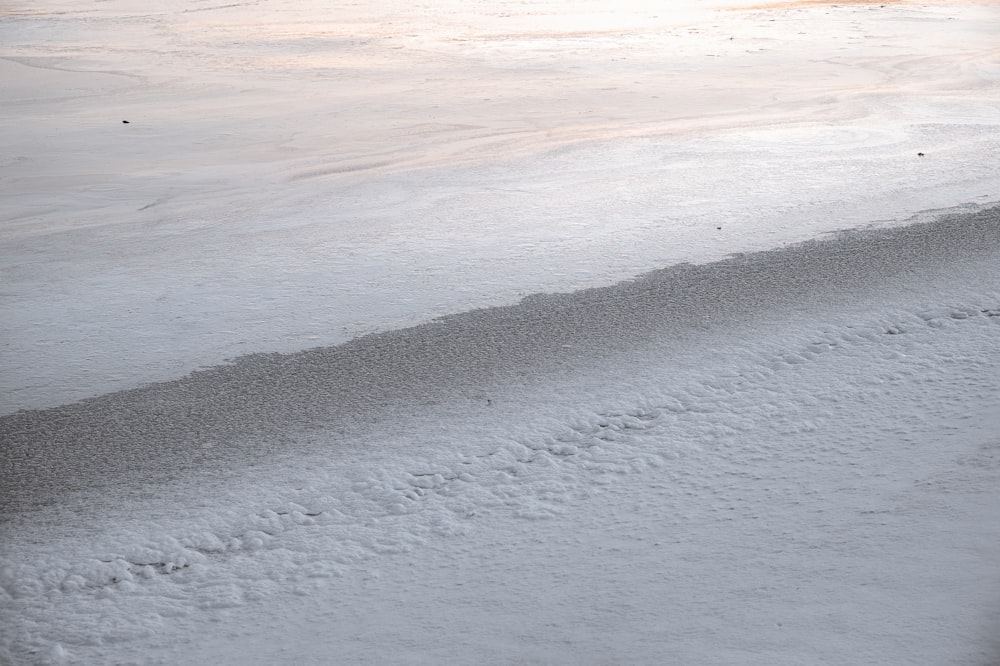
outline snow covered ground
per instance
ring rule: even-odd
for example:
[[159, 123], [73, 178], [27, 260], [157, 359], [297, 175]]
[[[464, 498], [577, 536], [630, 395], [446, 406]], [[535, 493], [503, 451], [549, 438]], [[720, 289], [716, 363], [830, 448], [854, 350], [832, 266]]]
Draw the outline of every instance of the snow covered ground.
[[[453, 317], [418, 329], [368, 338], [349, 349], [370, 363], [370, 348], [408, 350], [368, 380], [387, 387], [384, 401], [358, 384], [362, 399], [349, 422], [324, 423], [323, 405], [336, 412], [341, 369], [341, 359], [312, 352], [282, 357], [292, 374], [276, 373], [269, 356], [246, 359], [228, 382], [223, 368], [149, 390], [113, 395], [4, 422], [5, 433], [50, 466], [34, 470], [26, 451], [17, 447], [34, 482], [88, 480], [96, 485], [71, 493], [25, 485], [17, 494], [61, 500], [5, 511], [3, 645], [13, 663], [552, 663], [995, 663], [1000, 622], [1000, 355], [996, 354], [1000, 323], [1000, 215], [994, 210], [944, 223], [875, 232], [692, 268], [665, 271], [615, 287], [529, 300], [520, 306]], [[282, 434], [249, 441], [233, 402], [256, 404], [255, 386], [266, 393], [259, 408]], [[75, 432], [96, 463], [48, 446]], [[205, 412], [176, 424], [162, 415], [201, 405]], [[504, 350], [490, 373], [467, 361]], [[234, 436], [210, 447], [203, 433]], [[436, 378], [441, 362], [452, 381]]]
[[653, 3], [372, 2], [344, 7], [321, 2], [225, 3], [115, 0], [90, 7], [48, 0], [4, 6], [3, 20], [2, 202], [4, 303], [3, 413], [53, 405], [183, 374], [248, 352], [301, 350], [477, 307], [513, 303], [530, 293], [603, 285], [681, 261], [701, 262], [859, 225], [899, 222], [921, 211], [996, 200], [999, 166], [995, 5], [801, 4], [784, 9], [719, 10], [695, 1], [667, 11]]
[[0, 11], [2, 347], [0, 433], [0, 663], [388, 663], [993, 664], [1000, 661], [1000, 118], [1000, 15], [995, 4], [790, 4], [749, 7], [572, 2], [394, 4], [140, 2], [114, 0], [83, 8], [72, 2], [7, 4]]

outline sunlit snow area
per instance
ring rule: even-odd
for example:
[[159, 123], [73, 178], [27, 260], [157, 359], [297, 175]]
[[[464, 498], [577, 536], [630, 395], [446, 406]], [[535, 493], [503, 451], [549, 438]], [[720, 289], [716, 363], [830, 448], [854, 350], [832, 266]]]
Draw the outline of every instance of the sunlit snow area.
[[509, 2], [114, 0], [9, 2], [0, 11], [0, 664], [1000, 664], [1000, 5], [988, 2]]

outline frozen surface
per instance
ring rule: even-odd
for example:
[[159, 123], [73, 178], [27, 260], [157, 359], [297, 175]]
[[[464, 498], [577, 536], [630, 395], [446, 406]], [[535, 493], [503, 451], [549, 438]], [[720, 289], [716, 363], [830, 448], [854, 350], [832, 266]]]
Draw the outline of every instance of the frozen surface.
[[290, 351], [330, 344], [476, 307], [513, 303], [525, 294], [602, 285], [681, 261], [705, 262], [739, 251], [764, 249], [852, 226], [900, 221], [920, 211], [999, 200], [995, 179], [1000, 167], [996, 6], [989, 4], [793, 4], [775, 8], [720, 8], [708, 3], [583, 2], [289, 3], [113, 2], [83, 5], [53, 1], [4, 4], [0, 50], [0, 188], [3, 359], [0, 368], [3, 413], [61, 403], [187, 373], [251, 351]]
[[106, 1], [6, 3], [0, 10], [0, 345], [0, 663], [299, 663], [994, 664], [1000, 661], [1000, 161], [1000, 21], [995, 3], [794, 3], [751, 7], [631, 2], [231, 3]]
[[[992, 664], [998, 656], [1000, 618], [1000, 354], [1000, 214], [994, 209], [889, 231], [869, 232], [694, 268], [662, 271], [617, 287], [528, 299], [518, 306], [447, 318], [437, 324], [363, 339], [342, 348], [372, 364], [386, 395], [375, 399], [360, 381], [360, 405], [342, 406], [335, 388], [343, 360], [331, 349], [276, 358], [296, 372], [283, 373], [266, 354], [172, 383], [0, 420], [3, 434], [47, 462], [52, 442], [74, 433], [89, 453], [70, 477], [91, 482], [75, 491], [59, 490], [59, 458], [31, 475], [42, 487], [18, 488], [23, 503], [6, 507], [0, 590], [1, 655], [16, 663], [463, 663], [862, 663]], [[490, 369], [446, 367], [446, 380], [435, 375], [436, 349], [462, 360], [477, 346], [488, 360], [494, 348], [506, 350]], [[270, 421], [282, 433], [212, 445], [203, 434], [259, 432]], [[253, 425], [232, 401], [255, 401], [256, 391], [270, 397]], [[384, 366], [367, 355], [372, 345], [410, 360]], [[155, 418], [186, 406], [191, 417], [169, 424]], [[293, 411], [301, 428], [281, 424]], [[132, 477], [115, 476], [125, 459]], [[522, 324], [537, 334], [516, 337]]]

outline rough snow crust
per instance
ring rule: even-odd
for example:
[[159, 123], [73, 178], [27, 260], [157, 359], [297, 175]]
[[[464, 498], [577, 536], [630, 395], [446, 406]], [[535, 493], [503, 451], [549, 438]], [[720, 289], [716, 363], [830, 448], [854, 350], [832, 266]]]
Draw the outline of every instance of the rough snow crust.
[[637, 2], [231, 2], [109, 0], [91, 4], [46, 0], [0, 7], [0, 444], [0, 663], [375, 663], [992, 664], [1000, 661], [1000, 304], [998, 14], [996, 3], [797, 3], [725, 7]]
[[[13, 662], [179, 663], [196, 658], [227, 663], [469, 663], [883, 663], [984, 664], [994, 657], [1000, 616], [1000, 409], [1000, 214], [991, 209], [893, 230], [865, 232], [700, 267], [661, 272], [612, 288], [529, 299], [519, 306], [454, 317], [430, 326], [368, 338], [388, 349], [434, 337], [442, 348], [472, 340], [485, 358], [518, 325], [540, 316], [543, 334], [520, 339], [492, 372], [450, 370], [449, 388], [369, 404], [353, 434], [333, 423], [268, 440], [276, 455], [243, 448], [239, 468], [205, 461], [202, 470], [144, 485], [94, 477], [97, 486], [63, 496], [49, 488], [50, 503], [6, 516], [2, 578], [3, 654]], [[130, 393], [83, 402], [112, 431], [147, 421], [122, 409]], [[188, 387], [223, 376], [220, 369], [162, 386], [160, 399], [184, 402]], [[74, 412], [58, 409], [31, 414], [36, 432], [71, 426]], [[261, 380], [280, 408], [290, 379], [279, 373]], [[130, 443], [107, 439], [101, 460], [128, 454]], [[376, 368], [408, 387], [414, 367]], [[322, 368], [322, 351], [286, 357]], [[549, 354], [550, 345], [581, 345], [583, 353]], [[185, 442], [197, 447], [199, 422], [192, 419]], [[685, 278], [686, 270], [710, 281], [707, 288]], [[240, 369], [271, 358], [251, 357], [233, 366]], [[228, 400], [226, 382], [218, 382], [218, 400]], [[314, 410], [324, 400], [310, 386]]]
[[830, 306], [932, 266], [968, 260], [995, 252], [997, 233], [996, 208], [885, 232], [854, 232], [834, 242], [812, 242], [777, 252], [743, 255], [702, 266], [678, 265], [615, 286], [559, 295], [535, 295], [518, 305], [450, 316], [416, 328], [366, 336], [343, 345], [289, 354], [258, 354], [175, 381], [109, 395], [49, 410], [27, 411], [0, 418], [0, 433], [5, 443], [0, 520], [43, 506], [69, 491], [165, 481], [208, 465], [268, 461], [284, 452], [288, 433], [307, 429], [346, 432], [445, 400], [460, 399], [486, 405], [493, 384], [523, 383], [528, 376], [573, 372], [644, 344], [667, 340], [679, 351], [701, 345], [706, 331], [760, 320], [791, 301], [822, 299]]

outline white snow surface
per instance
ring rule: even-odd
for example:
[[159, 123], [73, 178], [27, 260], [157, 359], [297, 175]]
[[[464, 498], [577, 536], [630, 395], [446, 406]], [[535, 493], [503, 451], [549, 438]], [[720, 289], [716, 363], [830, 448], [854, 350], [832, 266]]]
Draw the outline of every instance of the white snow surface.
[[47, 0], [0, 7], [0, 272], [0, 392], [0, 664], [422, 664], [1000, 664], [1000, 167], [1000, 14], [991, 3], [789, 3], [756, 7], [634, 2], [234, 3], [111, 0], [87, 5]]
[[314, 430], [285, 439], [278, 453], [239, 469], [217, 466], [132, 494], [110, 487], [17, 515], [5, 528], [2, 592], [3, 654], [12, 663], [410, 663], [994, 664], [1000, 623], [1000, 354], [1000, 292], [995, 251], [979, 261], [896, 277], [855, 301], [849, 293], [769, 307], [753, 320], [702, 328], [690, 339], [661, 338], [604, 356], [586, 368], [528, 370], [521, 382], [482, 387], [486, 393], [389, 413], [360, 435]]
[[0, 367], [0, 413], [43, 407], [174, 377], [248, 352], [299, 351], [478, 307], [514, 303], [526, 294], [604, 285], [680, 261], [702, 262], [809, 238], [826, 231], [902, 221], [921, 211], [996, 200], [1000, 165], [996, 4], [793, 4], [780, 8], [721, 7], [713, 3], [499, 1], [414, 3], [228, 2], [114, 0], [88, 4], [37, 0], [4, 3], [0, 49], [0, 163], [4, 355]]

